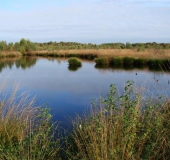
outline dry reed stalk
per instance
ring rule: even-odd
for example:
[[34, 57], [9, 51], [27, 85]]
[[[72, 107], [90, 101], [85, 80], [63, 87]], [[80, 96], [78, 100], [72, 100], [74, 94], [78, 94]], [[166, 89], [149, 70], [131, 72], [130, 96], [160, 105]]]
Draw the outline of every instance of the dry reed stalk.
[[72, 53], [75, 54], [85, 55], [89, 54], [96, 55], [99, 57], [106, 57], [110, 58], [115, 57], [125, 57], [142, 58], [149, 59], [153, 58], [164, 59], [170, 59], [170, 50], [164, 49], [147, 49], [144, 51], [137, 52], [137, 49], [96, 49], [81, 49], [79, 50], [74, 49], [70, 50], [64, 50], [46, 51], [34, 51], [30, 53], [34, 54], [39, 53], [44, 54], [48, 54], [57, 53], [59, 55], [67, 55]]
[[1, 57], [20, 57], [21, 55], [21, 53], [16, 51], [1, 51], [0, 54]]
[[[169, 119], [170, 117], [170, 110], [169, 104], [165, 103], [161, 103], [161, 101], [157, 102], [147, 98], [145, 102], [141, 94], [135, 94], [135, 98], [130, 99], [131, 92], [131, 88], [127, 88], [123, 97], [121, 96], [116, 100], [114, 95], [115, 93], [111, 91], [107, 101], [102, 101], [105, 103], [97, 108], [92, 108], [89, 116], [86, 115], [82, 118], [78, 116], [76, 120], [73, 123], [73, 138], [77, 147], [78, 159], [88, 159], [101, 160], [103, 159], [108, 160], [112, 159], [116, 160], [123, 159], [129, 160], [130, 159], [134, 160], [139, 159], [158, 159], [159, 156], [167, 160], [167, 157], [170, 156], [168, 151], [170, 139], [169, 133], [170, 123]], [[145, 105], [146, 112], [143, 110]], [[117, 108], [113, 107], [117, 105]]]
[[44, 108], [36, 107], [34, 105], [35, 98], [30, 98], [27, 92], [25, 92], [20, 95], [17, 94], [18, 89], [19, 85], [15, 86], [14, 89], [7, 94], [1, 93], [4, 91], [5, 93], [5, 86], [6, 82], [3, 82], [0, 88], [1, 97], [0, 104], [0, 159], [31, 159], [29, 160], [36, 159], [40, 159], [44, 160], [49, 159], [56, 159], [56, 158], [60, 159], [59, 153], [60, 149], [60, 144], [59, 139], [55, 139], [55, 132], [57, 131], [58, 125], [54, 128], [54, 123], [51, 122], [51, 115], [48, 108]]

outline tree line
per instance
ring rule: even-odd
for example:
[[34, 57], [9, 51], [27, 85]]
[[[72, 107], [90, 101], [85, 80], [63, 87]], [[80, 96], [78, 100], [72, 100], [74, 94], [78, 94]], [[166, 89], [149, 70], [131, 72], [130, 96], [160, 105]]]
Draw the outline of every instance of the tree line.
[[142, 43], [134, 43], [126, 42], [125, 44], [123, 43], [106, 43], [98, 44], [86, 43], [68, 42], [55, 42], [49, 41], [51, 42], [46, 42], [42, 43], [32, 42], [29, 40], [22, 38], [19, 42], [11, 43], [13, 42], [8, 43], [5, 41], [0, 41], [0, 51], [18, 51], [22, 53], [24, 53], [39, 50], [46, 50], [51, 51], [58, 50], [77, 49], [136, 49], [139, 51], [143, 51], [146, 49], [170, 49], [170, 43], [158, 43], [154, 42]]

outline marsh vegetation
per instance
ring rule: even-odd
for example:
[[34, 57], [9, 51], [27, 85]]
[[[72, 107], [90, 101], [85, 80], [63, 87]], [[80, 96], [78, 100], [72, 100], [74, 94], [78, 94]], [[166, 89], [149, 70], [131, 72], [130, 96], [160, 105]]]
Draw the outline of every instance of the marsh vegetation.
[[101, 98], [98, 102], [92, 101], [92, 108], [82, 116], [77, 116], [76, 119], [72, 119], [73, 128], [60, 136], [56, 134], [61, 132], [58, 125], [51, 121], [52, 116], [49, 112], [49, 107], [34, 107], [34, 100], [23, 94], [16, 101], [16, 88], [8, 99], [1, 99], [0, 108], [1, 123], [0, 132], [0, 159], [38, 159], [42, 160], [51, 159], [91, 159], [98, 160], [103, 159], [107, 160], [114, 159], [130, 159], [163, 159], [168, 160], [170, 156], [169, 150], [170, 148], [170, 138], [169, 134], [170, 122], [170, 105], [166, 98], [161, 96], [155, 97], [146, 97], [143, 89], [135, 88], [133, 82], [129, 81], [125, 85], [123, 94], [120, 95], [115, 85], [111, 85], [109, 94], [105, 98]]
[[89, 59], [93, 60], [95, 58], [105, 57], [110, 58], [121, 57], [132, 57], [137, 59], [141, 58], [149, 60], [150, 59], [170, 59], [170, 44], [168, 43], [158, 43], [154, 42], [150, 43], [132, 43], [132, 44], [128, 42], [126, 44], [122, 43], [111, 43], [97, 44], [93, 44], [89, 43], [87, 44], [72, 42], [54, 42], [40, 43], [32, 42], [23, 38], [18, 42], [14, 43], [8, 43], [5, 41], [1, 41], [0, 44], [0, 56], [2, 57], [23, 56], [25, 55], [30, 56], [43, 56], [48, 57], [46, 56], [57, 57], [73, 57]]

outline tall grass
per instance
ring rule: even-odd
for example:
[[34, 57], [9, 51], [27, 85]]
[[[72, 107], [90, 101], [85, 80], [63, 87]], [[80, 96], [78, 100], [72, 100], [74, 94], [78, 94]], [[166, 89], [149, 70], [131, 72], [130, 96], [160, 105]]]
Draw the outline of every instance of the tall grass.
[[112, 59], [111, 58], [110, 65], [119, 66], [123, 65], [123, 58], [120, 58], [116, 57]]
[[68, 59], [69, 66], [75, 66], [80, 67], [81, 65], [81, 61], [77, 58], [73, 57]]
[[34, 106], [34, 98], [30, 99], [28, 95], [24, 93], [17, 97], [17, 92], [18, 88], [16, 87], [13, 91], [10, 96], [6, 96], [2, 97], [2, 89], [1, 89], [0, 112], [0, 159], [12, 160], [12, 159], [16, 160], [20, 159], [23, 160], [28, 159], [30, 160], [35, 159], [40, 160], [55, 159], [60, 158], [59, 152], [60, 146], [59, 139], [55, 138], [56, 131], [58, 126], [53, 124], [51, 120], [51, 116], [47, 107], [43, 108], [37, 107]]
[[[99, 57], [106, 57], [108, 58], [119, 57], [121, 58], [126, 57], [141, 58], [147, 59], [147, 60], [155, 58], [156, 59], [170, 59], [170, 50], [162, 49], [145, 49], [145, 51], [138, 52], [136, 49], [97, 49], [99, 50], [93, 49], [72, 49], [68, 50], [55, 50], [50, 52], [50, 54], [56, 53], [57, 51], [58, 56], [66, 56], [66, 57], [70, 54], [78, 55], [78, 57], [85, 58], [89, 58], [91, 59]], [[44, 50], [42, 51], [38, 50], [36, 51], [31, 51], [32, 54], [36, 54], [38, 53], [42, 55], [45, 54], [49, 53], [49, 51]]]
[[[28, 95], [24, 93], [17, 97], [17, 86], [13, 91], [10, 96], [1, 97], [0, 104], [0, 159], [15, 160], [19, 159], [23, 160], [27, 159], [31, 160], [35, 159], [38, 160], [71, 159], [96, 160], [128, 160], [132, 159], [136, 160], [140, 159], [155, 160], [169, 160], [170, 154], [170, 103], [166, 98], [161, 96], [155, 97], [149, 97], [142, 93], [145, 91], [138, 90], [135, 88], [133, 82], [128, 81], [125, 85], [123, 94], [120, 95], [115, 85], [110, 85], [110, 91], [106, 98], [101, 98], [99, 103], [93, 102], [93, 106], [89, 114], [85, 114], [84, 117], [77, 116], [77, 117], [73, 122], [73, 130], [69, 132], [69, 136], [64, 137], [65, 145], [61, 147], [60, 143], [63, 142], [63, 137], [58, 138], [56, 134], [58, 131], [58, 125], [52, 122], [48, 107], [40, 108], [34, 106], [34, 99], [30, 99]], [[1, 91], [3, 90], [3, 85]]]
[[170, 156], [170, 107], [169, 103], [162, 98], [149, 98], [145, 97], [140, 93], [135, 91], [134, 87], [132, 82], [127, 82], [122, 95], [119, 95], [117, 90], [115, 86], [111, 84], [110, 92], [106, 99], [101, 99], [99, 106], [94, 103], [94, 105], [91, 111], [89, 117], [85, 114], [84, 118], [77, 116], [77, 120], [73, 121], [73, 131], [70, 135], [72, 139], [70, 142], [69, 150], [67, 151], [70, 159], [109, 160], [116, 160], [145, 159], [150, 160], [161, 159], [168, 160]]
[[100, 57], [102, 58], [95, 58], [95, 61], [97, 65], [108, 66], [109, 64], [109, 59], [104, 57]]

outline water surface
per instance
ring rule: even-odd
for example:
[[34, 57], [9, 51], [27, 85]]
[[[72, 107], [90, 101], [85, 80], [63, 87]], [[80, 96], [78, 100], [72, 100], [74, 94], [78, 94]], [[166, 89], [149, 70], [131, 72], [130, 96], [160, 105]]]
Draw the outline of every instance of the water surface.
[[163, 94], [165, 95], [169, 94], [169, 88], [170, 76], [169, 72], [159, 71], [151, 71], [147, 68], [141, 69], [143, 70], [133, 68], [126, 70], [125, 69], [107, 68], [103, 69], [95, 67], [95, 63], [90, 61], [83, 61], [82, 67], [77, 69], [73, 68], [69, 68], [67, 59], [37, 58], [25, 57], [21, 59], [0, 59], [0, 76], [1, 81], [7, 77], [7, 88], [12, 89], [14, 83], [20, 83], [19, 94], [25, 91], [28, 91], [31, 97], [36, 96], [36, 105], [44, 105], [46, 102], [50, 108], [55, 120], [62, 121], [68, 123], [68, 117], [74, 117], [76, 113], [81, 113], [90, 107], [92, 99], [99, 99], [101, 96], [104, 97], [109, 93], [110, 84], [115, 84], [121, 93], [123, 92], [123, 88], [127, 80], [133, 80], [138, 87], [142, 85], [155, 95], [159, 94]]

